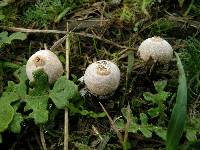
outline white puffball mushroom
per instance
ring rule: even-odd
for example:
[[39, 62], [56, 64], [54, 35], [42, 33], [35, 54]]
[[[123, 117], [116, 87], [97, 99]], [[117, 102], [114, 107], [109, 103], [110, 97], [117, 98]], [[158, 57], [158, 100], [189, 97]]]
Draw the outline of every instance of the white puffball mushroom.
[[34, 80], [33, 75], [32, 73], [37, 70], [39, 69], [43, 69], [44, 71], [48, 76], [48, 80], [49, 84], [53, 83], [56, 80], [62, 75], [64, 71], [63, 72], [63, 67], [59, 59], [54, 53], [49, 50], [40, 50], [38, 51], [32, 55], [27, 62], [26, 67], [26, 73], [29, 80], [32, 81]]
[[120, 79], [120, 71], [117, 65], [116, 66], [113, 62], [106, 60], [100, 60], [89, 65], [86, 70], [84, 76], [83, 76], [85, 84], [91, 94], [98, 96], [105, 96], [111, 94], [116, 90], [119, 85]]
[[158, 62], [165, 63], [169, 62], [173, 57], [173, 50], [170, 44], [165, 40], [159, 37], [152, 37], [147, 39], [142, 42], [138, 49], [138, 53], [141, 59], [145, 61], [145, 62], [152, 58], [154, 62]]

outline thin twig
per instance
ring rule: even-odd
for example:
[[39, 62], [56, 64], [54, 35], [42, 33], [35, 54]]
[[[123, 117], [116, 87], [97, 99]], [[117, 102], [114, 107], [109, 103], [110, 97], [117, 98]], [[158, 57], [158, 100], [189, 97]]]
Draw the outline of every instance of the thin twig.
[[123, 140], [122, 135], [117, 128], [114, 122], [106, 110], [103, 105], [99, 102], [99, 103], [101, 106], [103, 110], [106, 114], [109, 120], [112, 127], [115, 131], [117, 135], [117, 136], [119, 139], [121, 144], [123, 145]]
[[40, 137], [43, 150], [47, 150], [45, 139], [42, 127], [40, 127]]
[[[64, 150], [68, 150], [69, 132], [69, 128], [68, 130], [69, 124], [69, 118], [68, 109], [69, 108], [65, 107], [65, 112], [64, 116], [65, 114], [64, 121]], [[69, 37], [69, 33], [68, 22], [67, 24], [67, 29], [66, 44], [66, 78], [69, 79], [69, 58], [70, 44]]]
[[22, 32], [29, 33], [45, 33], [50, 34], [48, 33], [61, 34], [67, 34], [67, 31], [53, 30], [46, 30], [32, 29], [20, 28], [14, 27], [10, 27], [0, 26], [0, 28], [1, 28], [8, 31]]
[[[30, 29], [20, 28], [12, 27], [8, 27], [0, 26], [0, 28], [3, 28], [4, 30], [11, 31], [19, 32], [32, 33], [39, 33], [50, 34], [48, 33], [57, 34], [65, 34], [66, 36], [67, 32], [68, 31], [52, 30], [46, 30]], [[99, 36], [87, 33], [81, 32], [71, 32], [72, 34], [81, 36], [90, 38], [97, 39], [106, 43], [112, 45], [121, 49], [125, 49], [125, 51], [130, 50], [135, 50], [135, 48], [125, 46], [121, 45], [118, 44], [110, 40], [103, 38]], [[61, 38], [60, 40], [62, 40]], [[60, 44], [60, 41], [59, 42]]]
[[65, 36], [61, 38], [57, 41], [56, 41], [52, 47], [51, 46], [50, 51], [54, 50], [55, 48], [64, 42], [67, 37], [67, 33]]

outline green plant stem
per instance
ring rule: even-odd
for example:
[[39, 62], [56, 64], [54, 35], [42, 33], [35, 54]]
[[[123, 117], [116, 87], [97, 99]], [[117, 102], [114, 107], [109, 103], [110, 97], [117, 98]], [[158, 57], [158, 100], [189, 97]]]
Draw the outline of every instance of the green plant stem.
[[45, 139], [42, 126], [40, 128], [40, 137], [43, 150], [47, 150], [46, 145]]
[[124, 140], [123, 143], [123, 150], [126, 150], [127, 149], [127, 145], [128, 133], [130, 125], [131, 119], [131, 113], [130, 106], [129, 103], [127, 108], [128, 108], [127, 112], [128, 110], [127, 114], [128, 112], [127, 117], [127, 122], [125, 126]]
[[[68, 109], [69, 108], [65, 107], [65, 111], [64, 124], [64, 150], [68, 150], [68, 146], [69, 134], [69, 130], [68, 128], [69, 124], [69, 120], [68, 116], [69, 117], [68, 113]], [[69, 79], [69, 56], [70, 46], [69, 35], [68, 22], [67, 25], [67, 30], [66, 45], [66, 78]]]
[[124, 148], [124, 144], [122, 135], [119, 131], [115, 124], [115, 123], [106, 110], [103, 105], [99, 102], [99, 103], [103, 110], [106, 114], [109, 120], [112, 127], [116, 133], [118, 138], [120, 142], [123, 147], [123, 150], [127, 150], [125, 149]]

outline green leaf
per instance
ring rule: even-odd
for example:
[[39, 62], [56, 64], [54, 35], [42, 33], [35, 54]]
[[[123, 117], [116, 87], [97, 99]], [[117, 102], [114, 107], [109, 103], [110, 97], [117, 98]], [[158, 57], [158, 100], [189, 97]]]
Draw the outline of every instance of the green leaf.
[[197, 131], [193, 129], [187, 129], [186, 132], [186, 137], [188, 140], [189, 141], [196, 141], [197, 139], [197, 135], [196, 137]]
[[[0, 132], [2, 132], [7, 129], [9, 124], [12, 123], [13, 119], [14, 117], [15, 119], [15, 111], [14, 107], [10, 105], [10, 104], [19, 100], [23, 98], [26, 94], [26, 86], [25, 81], [27, 77], [26, 77], [25, 73], [25, 69], [26, 68], [22, 67], [16, 71], [15, 74], [16, 78], [19, 79], [20, 82], [17, 84], [13, 82], [12, 81], [8, 82], [8, 86], [5, 91], [0, 98], [0, 107], [1, 105], [0, 114]], [[19, 130], [19, 126], [18, 129], [16, 127], [16, 130], [20, 131]]]
[[[127, 121], [128, 117], [128, 108], [122, 108], [121, 111], [123, 115], [126, 119]], [[130, 120], [133, 122], [137, 122], [137, 118], [133, 116], [132, 111], [129, 113], [131, 113]]]
[[149, 92], [144, 92], [143, 95], [144, 99], [151, 102], [156, 103], [156, 96], [153, 94]]
[[128, 132], [137, 133], [138, 129], [139, 131], [140, 126], [141, 125], [139, 125], [135, 122], [131, 122]]
[[71, 112], [76, 113], [78, 113], [84, 116], [87, 116], [85, 115], [92, 117], [92, 118], [96, 118], [105, 117], [106, 115], [104, 112], [100, 113], [96, 113], [92, 111], [90, 111], [83, 109], [83, 107], [78, 108], [76, 107], [71, 103], [68, 104], [68, 108], [69, 108]]
[[154, 131], [156, 134], [157, 135], [160, 137], [165, 141], [166, 141], [167, 132], [166, 129], [161, 128], [163, 127], [156, 127], [158, 126], [154, 127]]
[[27, 95], [26, 98], [26, 103], [25, 110], [31, 110], [33, 111], [29, 114], [29, 118], [33, 118], [36, 124], [40, 124], [45, 123], [48, 121], [48, 113], [49, 113], [47, 109], [48, 103], [48, 97], [49, 99], [48, 95], [38, 96], [31, 96]]
[[67, 106], [68, 106], [69, 102], [69, 100], [75, 98], [77, 95], [78, 97], [78, 86], [71, 81], [66, 79], [66, 78], [67, 77], [63, 76], [59, 78], [56, 82], [53, 88], [50, 92], [50, 97], [58, 109], [61, 109]]
[[44, 71], [43, 69], [40, 69], [33, 72], [34, 81], [30, 84], [32, 84], [33, 88], [30, 92], [30, 95], [35, 96], [48, 95], [49, 91], [48, 76]]
[[1, 98], [0, 96], [0, 104], [4, 103], [5, 104], [9, 105], [9, 104], [18, 100], [19, 100], [19, 97], [17, 93], [11, 92], [4, 92], [2, 96]]
[[26, 38], [26, 34], [19, 32], [12, 33], [9, 37], [8, 34], [8, 32], [4, 31], [5, 32], [1, 32], [0, 35], [0, 47], [1, 47], [5, 44], [12, 44], [10, 43], [14, 40], [25, 40]]
[[137, 118], [133, 116], [131, 109], [130, 111], [128, 107], [124, 108], [122, 108], [121, 111], [123, 115], [126, 119], [127, 121], [128, 117], [128, 111], [130, 114], [130, 125], [128, 131], [128, 132], [137, 133], [137, 132], [140, 127], [141, 126], [137, 124], [138, 119]]
[[143, 95], [144, 99], [148, 101], [150, 101], [156, 104], [159, 104], [161, 102], [167, 101], [166, 100], [171, 94], [168, 92], [162, 91], [156, 94], [153, 94], [149, 92], [144, 92]]
[[19, 96], [19, 97], [23, 98], [26, 94], [27, 92], [27, 87], [26, 82], [27, 78], [25, 66], [23, 66], [20, 68], [14, 73], [15, 77], [19, 79], [19, 83], [15, 85], [16, 91], [15, 91]]
[[8, 32], [6, 31], [2, 32], [0, 34], [0, 39], [3, 39], [7, 37], [8, 36]]
[[163, 81], [158, 81], [154, 82], [154, 86], [156, 90], [158, 93], [162, 91], [164, 91], [165, 86], [166, 88], [167, 82], [166, 80], [161, 80]]
[[12, 121], [9, 125], [9, 129], [14, 133], [20, 133], [21, 131], [21, 124], [24, 119], [23, 118], [21, 114], [19, 113], [15, 113]]
[[125, 123], [123, 119], [117, 119], [115, 122], [116, 127], [119, 129], [124, 129], [125, 127]]
[[0, 15], [0, 21], [4, 19], [5, 17], [5, 15], [1, 14]]
[[14, 40], [25, 40], [27, 37], [25, 33], [17, 32], [13, 33], [9, 36], [9, 37], [11, 41]]
[[142, 126], [143, 125], [147, 125], [148, 123], [148, 118], [146, 114], [142, 113], [140, 113], [140, 118]]
[[8, 128], [8, 126], [12, 120], [13, 119], [14, 111], [13, 107], [11, 105], [3, 103], [0, 103], [1, 108], [0, 111], [0, 121], [1, 119], [0, 124], [0, 133], [4, 131]]
[[15, 77], [19, 79], [19, 81], [24, 83], [25, 81], [26, 83], [27, 78], [28, 80], [26, 73], [26, 66], [25, 65], [19, 68], [19, 69], [14, 72]]
[[145, 127], [141, 128], [139, 128], [139, 129], [146, 138], [148, 138], [152, 137], [152, 131], [151, 131]]
[[176, 102], [174, 107], [172, 111], [171, 117], [168, 126], [167, 135], [167, 139], [166, 146], [167, 150], [176, 150], [183, 132], [186, 117], [187, 105], [187, 84], [185, 75], [183, 67], [180, 59], [177, 53], [175, 53], [177, 60], [177, 65], [179, 72], [179, 84], [177, 93]]
[[158, 107], [154, 108], [150, 108], [148, 111], [148, 113], [153, 119], [153, 117], [157, 117], [160, 113], [160, 108]]

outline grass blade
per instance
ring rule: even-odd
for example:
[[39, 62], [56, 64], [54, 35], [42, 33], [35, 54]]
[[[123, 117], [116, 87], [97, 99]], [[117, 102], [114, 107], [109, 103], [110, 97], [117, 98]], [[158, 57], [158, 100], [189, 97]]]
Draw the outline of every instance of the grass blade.
[[186, 79], [183, 67], [180, 59], [177, 53], [175, 53], [177, 60], [177, 65], [179, 72], [179, 83], [176, 100], [176, 103], [172, 111], [171, 117], [168, 125], [167, 138], [166, 145], [166, 149], [169, 150], [176, 150], [183, 132], [184, 125], [186, 117], [187, 105], [187, 88]]

